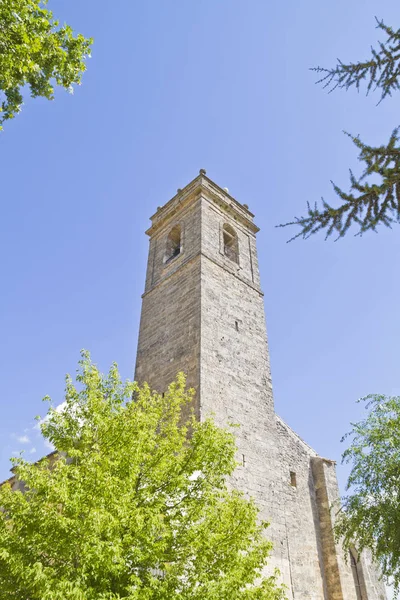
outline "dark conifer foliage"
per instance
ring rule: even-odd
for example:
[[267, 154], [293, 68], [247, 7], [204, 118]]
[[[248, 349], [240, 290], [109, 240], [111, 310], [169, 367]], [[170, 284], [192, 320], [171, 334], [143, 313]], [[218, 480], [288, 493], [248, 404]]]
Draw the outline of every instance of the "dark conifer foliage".
[[381, 89], [381, 102], [387, 95], [391, 96], [392, 92], [400, 89], [400, 29], [394, 30], [377, 19], [377, 28], [383, 30], [387, 36], [386, 42], [379, 42], [379, 50], [371, 49], [371, 57], [367, 60], [362, 62], [345, 64], [338, 59], [338, 63], [334, 69], [327, 69], [320, 67], [312, 69], [325, 75], [316, 83], [323, 83], [325, 88], [330, 88], [330, 92], [338, 87], [348, 89], [354, 84], [359, 91], [361, 83], [367, 82], [367, 94], [372, 90]]
[[[348, 134], [359, 150], [359, 159], [364, 165], [364, 171], [358, 179], [350, 170], [350, 192], [345, 192], [332, 182], [334, 191], [341, 201], [340, 207], [333, 207], [322, 198], [320, 205], [307, 203], [307, 216], [297, 217], [292, 221], [278, 226], [298, 225], [301, 230], [288, 241], [301, 237], [306, 238], [324, 229], [327, 238], [335, 233], [337, 239], [344, 236], [352, 225], [359, 227], [357, 234], [361, 235], [369, 230], [376, 231], [379, 224], [390, 227], [395, 222], [400, 222], [400, 161], [399, 128], [395, 128], [387, 144], [377, 147], [370, 146], [362, 142], [360, 138]], [[324, 75], [317, 83], [321, 83], [331, 92], [337, 88], [349, 89], [353, 85], [359, 90], [362, 84], [366, 82], [366, 93], [379, 89], [381, 93], [380, 102], [395, 91], [400, 90], [400, 29], [394, 30], [377, 19], [377, 28], [383, 30], [387, 36], [386, 42], [379, 42], [379, 50], [371, 49], [371, 59], [362, 62], [345, 64], [339, 60], [335, 68], [327, 69], [320, 67], [312, 69]]]

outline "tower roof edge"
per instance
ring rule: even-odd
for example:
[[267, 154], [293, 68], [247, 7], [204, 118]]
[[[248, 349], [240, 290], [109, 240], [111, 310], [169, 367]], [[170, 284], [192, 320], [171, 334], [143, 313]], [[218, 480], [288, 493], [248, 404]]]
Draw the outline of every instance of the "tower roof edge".
[[230, 211], [234, 211], [239, 217], [256, 234], [259, 230], [253, 220], [255, 215], [249, 210], [247, 204], [242, 204], [229, 194], [227, 189], [222, 188], [206, 175], [204, 169], [201, 169], [199, 175], [190, 182], [182, 189], [178, 189], [176, 194], [165, 204], [157, 209], [156, 213], [151, 216], [152, 226], [145, 232], [149, 235], [152, 235], [156, 229], [176, 212], [180, 207], [199, 195], [199, 193], [204, 192], [219, 204]]

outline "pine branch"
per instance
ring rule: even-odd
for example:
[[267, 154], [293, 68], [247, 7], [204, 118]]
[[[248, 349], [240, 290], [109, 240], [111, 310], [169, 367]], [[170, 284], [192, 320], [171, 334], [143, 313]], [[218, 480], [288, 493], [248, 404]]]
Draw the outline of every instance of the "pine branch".
[[[333, 208], [322, 198], [322, 206], [318, 207], [316, 202], [313, 208], [307, 203], [308, 210], [306, 216], [296, 217], [294, 221], [276, 226], [283, 227], [291, 225], [298, 225], [302, 229], [288, 241], [291, 241], [301, 236], [305, 239], [322, 230], [326, 230], [325, 240], [336, 232], [337, 239], [344, 236], [351, 225], [359, 225], [358, 236], [369, 230], [376, 231], [377, 226], [382, 224], [390, 228], [393, 222], [400, 222], [400, 161], [399, 128], [395, 128], [387, 145], [378, 147], [367, 146], [357, 137], [349, 136], [360, 151], [358, 159], [366, 165], [363, 173], [358, 180], [350, 170], [350, 192], [346, 193], [332, 182], [334, 190], [343, 203], [337, 208]], [[369, 177], [380, 177], [380, 184], [365, 180]]]
[[363, 62], [344, 64], [338, 58], [338, 63], [334, 69], [327, 69], [319, 67], [311, 69], [325, 75], [316, 83], [323, 83], [325, 88], [329, 88], [330, 93], [337, 88], [345, 88], [347, 91], [351, 86], [355, 85], [358, 91], [363, 81], [367, 82], [367, 95], [371, 90], [382, 89], [381, 101], [387, 96], [391, 96], [392, 92], [400, 89], [400, 28], [396, 31], [376, 18], [377, 24], [377, 28], [383, 30], [387, 36], [385, 43], [379, 42], [379, 50], [371, 49], [371, 58]]

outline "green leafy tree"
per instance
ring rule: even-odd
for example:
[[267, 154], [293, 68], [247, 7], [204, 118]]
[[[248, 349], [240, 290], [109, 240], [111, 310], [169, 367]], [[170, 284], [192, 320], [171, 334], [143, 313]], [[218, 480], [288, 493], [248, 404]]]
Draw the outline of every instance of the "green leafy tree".
[[343, 461], [353, 466], [348, 480], [347, 489], [350, 493], [343, 499], [343, 508], [339, 511], [335, 529], [338, 540], [342, 540], [346, 549], [356, 545], [358, 551], [368, 548], [380, 566], [386, 580], [393, 583], [397, 595], [400, 591], [400, 406], [400, 397], [387, 397], [380, 395], [371, 395], [361, 399], [367, 402], [366, 408], [370, 409], [366, 418], [360, 422], [352, 425], [352, 430], [344, 439], [351, 436], [351, 446], [343, 453]]
[[[347, 193], [332, 182], [334, 191], [341, 201], [339, 206], [333, 207], [322, 198], [320, 205], [307, 203], [307, 212], [305, 216], [296, 217], [294, 221], [278, 226], [298, 225], [300, 230], [290, 241], [300, 236], [307, 238], [320, 231], [325, 231], [327, 238], [333, 234], [339, 238], [344, 236], [352, 225], [357, 226], [359, 236], [369, 230], [376, 231], [379, 225], [391, 226], [394, 222], [400, 222], [400, 158], [399, 129], [395, 128], [387, 144], [377, 147], [363, 143], [360, 138], [347, 134], [359, 150], [359, 160], [364, 164], [364, 170], [360, 177], [356, 177], [350, 170], [350, 189]], [[372, 48], [370, 58], [361, 62], [345, 64], [340, 61], [332, 70], [319, 67], [313, 70], [323, 74], [319, 82], [331, 91], [340, 88], [347, 90], [351, 87], [361, 88], [365, 84], [367, 93], [380, 89], [382, 101], [400, 88], [400, 29], [395, 30], [378, 20], [376, 26], [386, 34], [385, 42], [380, 42], [378, 51]]]
[[80, 34], [74, 36], [72, 29], [67, 24], [60, 28], [58, 21], [54, 20], [52, 12], [46, 9], [47, 0], [0, 0], [0, 129], [5, 121], [14, 117], [21, 109], [23, 98], [22, 90], [25, 86], [29, 89], [32, 97], [43, 97], [53, 100], [54, 92], [54, 83], [71, 91], [73, 84], [79, 84], [86, 67], [85, 59], [90, 55], [91, 39], [86, 39]]
[[238, 492], [228, 490], [225, 481], [235, 468], [235, 444], [232, 432], [218, 428], [211, 418], [198, 423], [190, 412], [193, 391], [185, 392], [185, 379], [182, 373], [163, 396], [152, 392], [147, 385], [141, 388], [134, 383], [121, 381], [115, 364], [104, 377], [91, 361], [87, 353], [83, 353], [77, 377], [78, 387], [67, 376], [65, 406], [60, 412], [51, 407], [41, 427], [44, 437], [55, 445], [55, 453], [35, 465], [21, 458], [15, 460], [14, 473], [24, 490], [13, 490], [9, 483], [1, 486], [0, 494], [0, 598], [10, 600], [201, 600], [279, 600], [284, 598], [283, 588], [277, 585], [275, 576], [260, 577], [272, 545], [264, 536], [265, 523], [258, 523], [256, 505]]

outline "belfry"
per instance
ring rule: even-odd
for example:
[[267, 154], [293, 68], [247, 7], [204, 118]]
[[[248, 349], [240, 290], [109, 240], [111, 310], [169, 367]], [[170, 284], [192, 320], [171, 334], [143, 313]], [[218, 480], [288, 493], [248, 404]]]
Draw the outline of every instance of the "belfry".
[[267, 569], [279, 568], [290, 600], [386, 600], [385, 589], [368, 555], [352, 554], [346, 561], [341, 547], [335, 543], [332, 531], [334, 512], [329, 509], [339, 496], [334, 462], [319, 456], [274, 411], [263, 299], [260, 283], [256, 244], [257, 227], [247, 205], [241, 204], [216, 184], [201, 170], [199, 175], [154, 214], [147, 232], [150, 242], [145, 288], [142, 308], [135, 377], [138, 382], [147, 381], [152, 388], [162, 392], [180, 371], [186, 372], [189, 386], [196, 388], [195, 410], [199, 420], [212, 413], [221, 427], [232, 421], [240, 426], [235, 431], [240, 465], [233, 476], [232, 484], [254, 498], [261, 511], [261, 518], [271, 523], [266, 533], [275, 546]]

